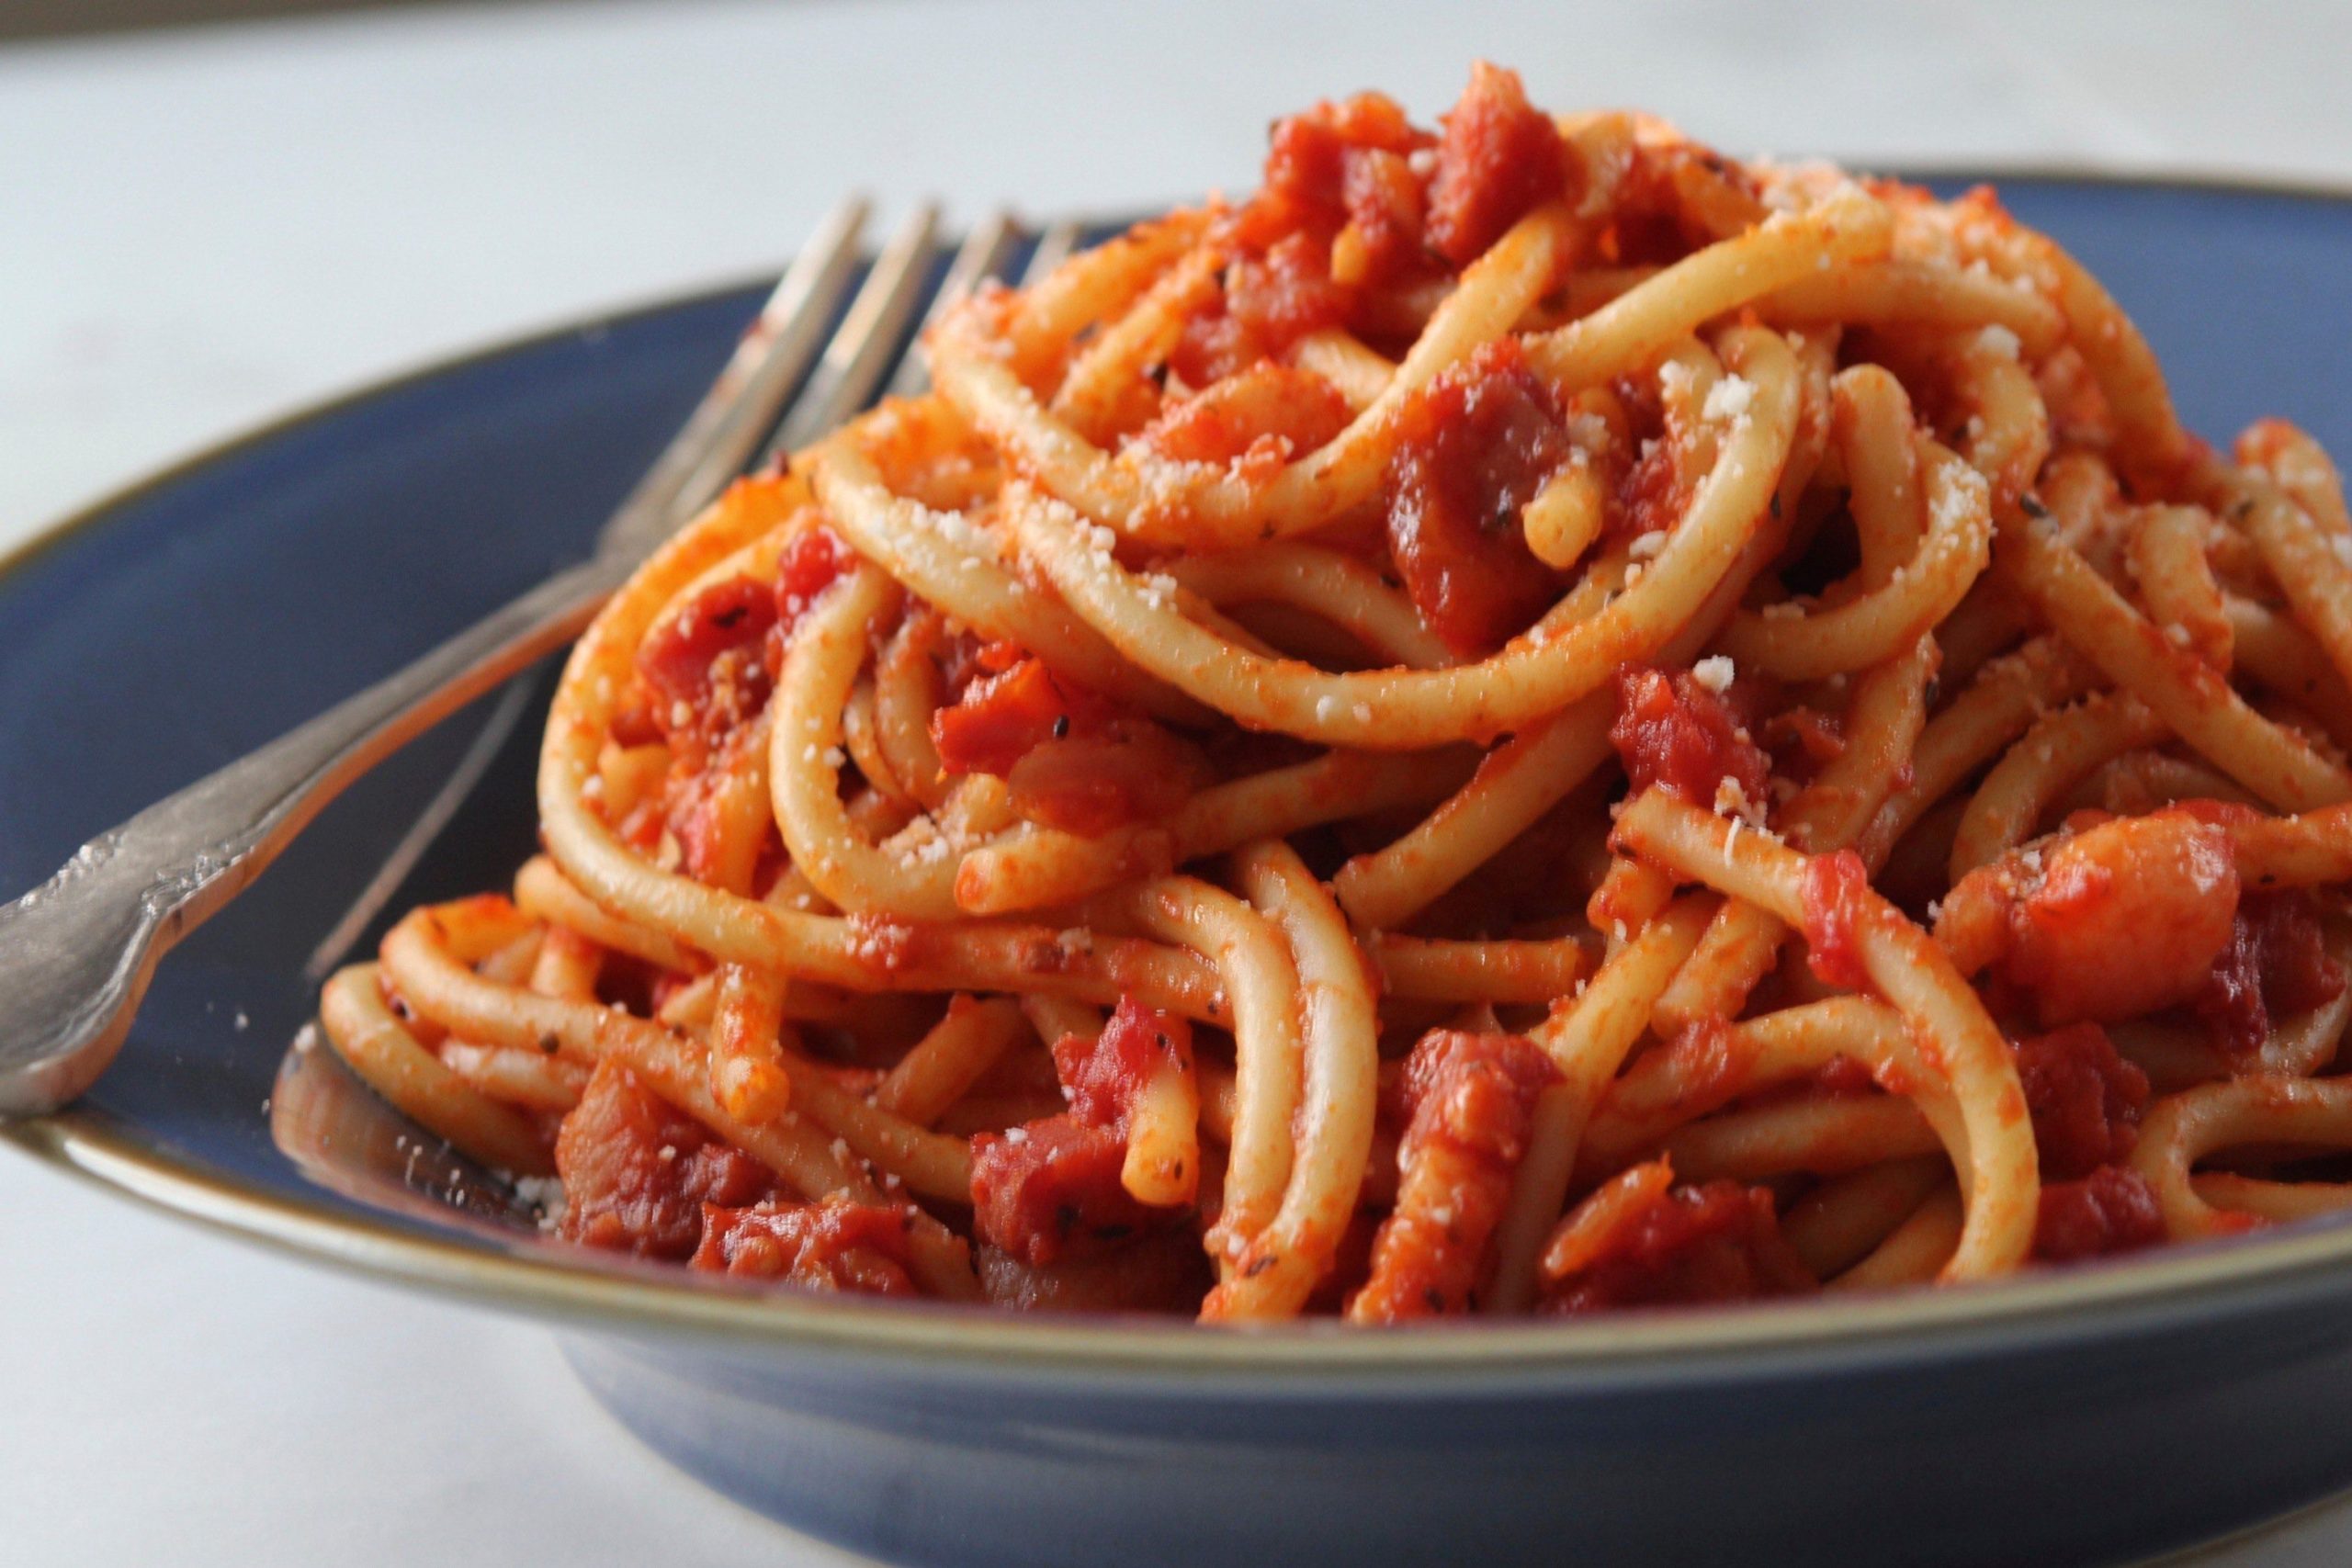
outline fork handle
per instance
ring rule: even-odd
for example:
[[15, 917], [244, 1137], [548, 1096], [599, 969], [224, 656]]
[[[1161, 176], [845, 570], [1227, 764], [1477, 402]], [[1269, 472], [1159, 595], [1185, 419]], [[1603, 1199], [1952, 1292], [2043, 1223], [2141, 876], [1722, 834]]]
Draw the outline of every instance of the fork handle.
[[0, 1117], [45, 1113], [77, 1096], [111, 1062], [161, 954], [253, 882], [318, 811], [358, 776], [430, 727], [575, 637], [635, 564], [634, 552], [610, 551], [552, 577], [410, 664], [278, 739], [148, 807], [85, 845], [46, 884], [0, 910]]

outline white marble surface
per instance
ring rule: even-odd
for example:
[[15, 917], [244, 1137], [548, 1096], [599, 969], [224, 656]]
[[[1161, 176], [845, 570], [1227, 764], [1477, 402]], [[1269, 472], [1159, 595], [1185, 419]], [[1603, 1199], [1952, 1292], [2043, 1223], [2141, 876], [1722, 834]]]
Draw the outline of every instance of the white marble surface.
[[[609, 4], [439, 9], [0, 51], [0, 549], [61, 511], [212, 438], [331, 390], [520, 327], [774, 264], [827, 203], [861, 183], [890, 202], [936, 191], [962, 208], [1110, 209], [1250, 180], [1264, 121], [1318, 96], [1380, 85], [1426, 114], [1443, 106], [1478, 53], [1519, 65], [1539, 102], [1642, 104], [1736, 150], [1831, 153], [1867, 161], [2036, 158], [2352, 178], [2352, 97], [2340, 87], [2352, 11], [2338, 4], [1812, 4], [1284, 3], [1227, 0], [1195, 5], [802, 0], [788, 4]], [[176, 1564], [846, 1562], [707, 1495], [642, 1454], [585, 1399], [537, 1328], [307, 1269], [154, 1217], [0, 1151], [0, 1559], [11, 1564]], [[2338, 1506], [2200, 1562], [2319, 1565], [2352, 1557], [2352, 1511]]]

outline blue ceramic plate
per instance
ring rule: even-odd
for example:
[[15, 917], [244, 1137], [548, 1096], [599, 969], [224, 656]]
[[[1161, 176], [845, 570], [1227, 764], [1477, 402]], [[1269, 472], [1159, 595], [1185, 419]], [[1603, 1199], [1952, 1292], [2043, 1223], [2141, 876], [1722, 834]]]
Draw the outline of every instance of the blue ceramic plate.
[[[714, 1484], [819, 1534], [899, 1562], [1554, 1561], [2111, 1562], [2212, 1536], [2352, 1484], [2352, 1227], [2313, 1225], [2115, 1266], [1875, 1301], [1425, 1332], [1204, 1332], [1175, 1325], [1035, 1320], [742, 1291], [550, 1249], [510, 1213], [503, 1192], [417, 1139], [320, 1053], [288, 1053], [315, 994], [305, 963], [468, 742], [470, 718], [421, 743], [335, 805], [258, 887], [167, 960], [117, 1066], [71, 1113], [6, 1129], [24, 1149], [226, 1231], [386, 1279], [561, 1320], [590, 1384], [656, 1447]], [[374, 679], [572, 558], [684, 415], [758, 303], [750, 287], [670, 303], [500, 349], [329, 405], [190, 463], [72, 520], [0, 574], [0, 897], [32, 886], [88, 836]], [[2106, 279], [2154, 339], [2189, 423], [2216, 438], [2277, 412], [2352, 453], [2352, 201], [2309, 193], [2041, 176], [2002, 182], [2018, 215], [2061, 238]], [[528, 726], [392, 905], [502, 884], [531, 842]]]

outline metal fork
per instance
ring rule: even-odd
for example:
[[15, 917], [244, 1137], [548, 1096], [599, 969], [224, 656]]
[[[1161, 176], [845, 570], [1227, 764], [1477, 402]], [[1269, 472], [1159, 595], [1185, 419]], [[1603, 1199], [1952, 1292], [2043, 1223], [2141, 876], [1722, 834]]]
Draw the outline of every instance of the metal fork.
[[[788, 270], [699, 406], [601, 531], [592, 558], [551, 578], [390, 676], [89, 841], [46, 884], [0, 909], [0, 1116], [54, 1111], [85, 1090], [114, 1058], [161, 954], [248, 887], [331, 799], [411, 739], [577, 636], [600, 605], [655, 547], [751, 464], [805, 444], [866, 403], [892, 368], [916, 309], [932, 288], [935, 209], [922, 206], [883, 247], [837, 331], [825, 334], [854, 270], [868, 203], [854, 197], [828, 218]], [[476, 742], [463, 765], [338, 930], [366, 923], [451, 812], [497, 747]], [[1012, 234], [1010, 220], [1001, 215], [974, 229], [932, 301], [995, 272]], [[520, 704], [492, 715], [511, 727]]]

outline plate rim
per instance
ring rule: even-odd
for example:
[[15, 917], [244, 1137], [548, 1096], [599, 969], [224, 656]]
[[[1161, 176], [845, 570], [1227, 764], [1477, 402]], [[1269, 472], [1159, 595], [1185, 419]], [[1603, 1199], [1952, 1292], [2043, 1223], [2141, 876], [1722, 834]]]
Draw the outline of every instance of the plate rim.
[[[2156, 1327], [2222, 1310], [2248, 1296], [2352, 1291], [2352, 1224], [2278, 1228], [2252, 1236], [1976, 1285], [1856, 1299], [1818, 1298], [1720, 1312], [1628, 1314], [1555, 1323], [1478, 1323], [1374, 1333], [1315, 1323], [1210, 1333], [1191, 1323], [1002, 1314], [746, 1288], [511, 1253], [264, 1190], [141, 1137], [117, 1117], [72, 1107], [47, 1116], [0, 1122], [0, 1141], [107, 1192], [259, 1248], [366, 1279], [578, 1327], [641, 1337], [690, 1338], [742, 1350], [823, 1352], [928, 1364], [976, 1376], [1237, 1377], [1272, 1392], [1430, 1382], [1450, 1393], [1531, 1393], [1530, 1373], [1572, 1383], [1679, 1381], [1755, 1371], [1767, 1354], [1774, 1370], [1974, 1351]], [[345, 386], [166, 460], [33, 530], [0, 554], [0, 577], [12, 576], [108, 517], [214, 465], [358, 405], [493, 359], [763, 287], [756, 274], [659, 292], [479, 341]], [[2059, 159], [1905, 159], [1887, 161], [1904, 177], [2284, 197], [2352, 209], [2352, 179], [2228, 171], [2119, 168]]]

